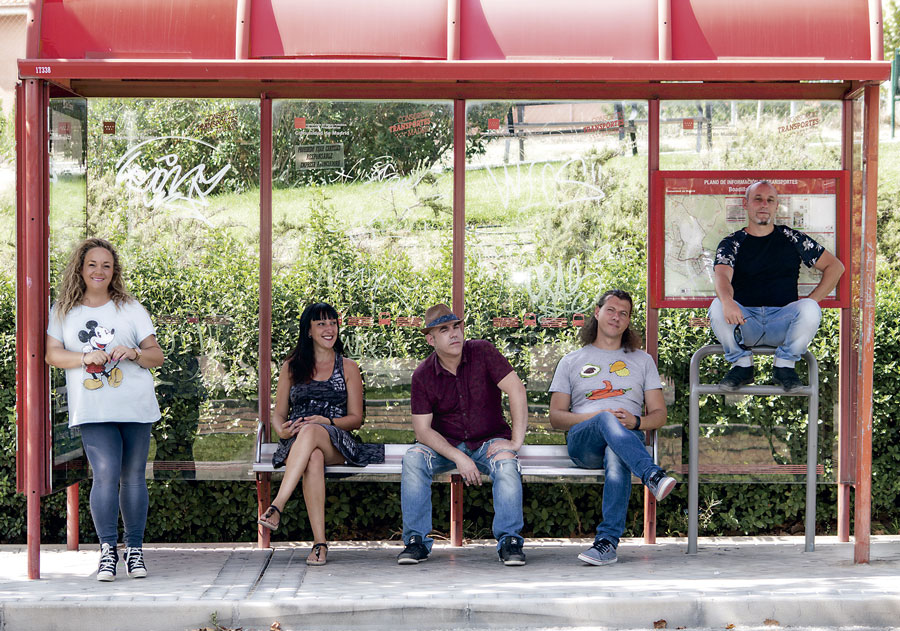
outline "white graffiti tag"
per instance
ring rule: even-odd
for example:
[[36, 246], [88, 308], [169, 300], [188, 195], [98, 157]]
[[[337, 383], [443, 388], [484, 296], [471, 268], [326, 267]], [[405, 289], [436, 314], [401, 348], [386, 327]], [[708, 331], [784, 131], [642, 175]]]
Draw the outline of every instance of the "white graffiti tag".
[[229, 163], [209, 178], [205, 176], [206, 165], [201, 163], [185, 171], [179, 161], [179, 156], [175, 153], [169, 153], [154, 159], [144, 158], [149, 143], [193, 142], [215, 150], [213, 145], [196, 139], [176, 136], [166, 136], [147, 140], [129, 149], [116, 163], [116, 184], [124, 183], [127, 187], [141, 195], [143, 203], [147, 208], [157, 209], [178, 204], [185, 204], [191, 207], [206, 206], [210, 203], [205, 199], [211, 194], [231, 168]]

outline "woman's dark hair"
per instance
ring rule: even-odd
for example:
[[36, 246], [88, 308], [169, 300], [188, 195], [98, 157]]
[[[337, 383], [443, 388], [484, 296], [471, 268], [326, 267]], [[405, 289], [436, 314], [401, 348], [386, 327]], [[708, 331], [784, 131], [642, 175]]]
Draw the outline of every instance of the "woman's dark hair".
[[[593, 312], [592, 312], [589, 319], [581, 328], [579, 332], [579, 338], [583, 346], [592, 345], [597, 336], [598, 322]], [[622, 338], [622, 344], [626, 352], [630, 352], [641, 347], [642, 341], [639, 335], [633, 330], [630, 325], [623, 333]], [[628, 302], [633, 313], [633, 301], [631, 295], [626, 291], [619, 289], [612, 289], [605, 292], [598, 300], [597, 306], [602, 308], [610, 297], [615, 297], [621, 300]]]
[[[320, 302], [312, 304], [305, 308], [300, 317], [300, 330], [298, 342], [288, 358], [292, 384], [306, 383], [312, 378], [315, 368], [315, 358], [314, 347], [310, 332], [313, 321], [331, 319], [338, 321], [339, 317], [335, 308], [326, 303]], [[335, 353], [343, 354], [344, 347], [340, 337], [340, 329], [333, 347]]]

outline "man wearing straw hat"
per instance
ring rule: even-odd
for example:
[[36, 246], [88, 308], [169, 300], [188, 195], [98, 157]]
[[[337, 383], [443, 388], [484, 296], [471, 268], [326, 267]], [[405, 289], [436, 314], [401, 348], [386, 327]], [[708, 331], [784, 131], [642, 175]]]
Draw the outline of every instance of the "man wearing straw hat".
[[[404, 455], [401, 480], [404, 549], [398, 556], [399, 565], [416, 564], [428, 558], [433, 542], [428, 536], [432, 526], [431, 485], [434, 475], [456, 469], [467, 486], [482, 484], [482, 473], [490, 476], [493, 484], [494, 517], [493, 529], [500, 561], [509, 566], [522, 566], [526, 561], [520, 532], [523, 526], [522, 487], [517, 451], [523, 443], [527, 424], [527, 400], [524, 386], [507, 359], [489, 342], [484, 340], [465, 340], [463, 320], [443, 303], [427, 309], [423, 332], [434, 351], [413, 371], [411, 387], [411, 415], [417, 441]], [[511, 425], [505, 419], [501, 403], [501, 392], [508, 394]]]

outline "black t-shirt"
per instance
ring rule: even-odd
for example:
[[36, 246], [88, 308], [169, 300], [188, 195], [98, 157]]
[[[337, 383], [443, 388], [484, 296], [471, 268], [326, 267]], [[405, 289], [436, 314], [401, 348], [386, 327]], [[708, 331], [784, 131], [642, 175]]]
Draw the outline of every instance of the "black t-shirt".
[[742, 229], [727, 236], [719, 244], [716, 252], [715, 265], [728, 265], [734, 269], [732, 284], [734, 291], [734, 300], [745, 307], [758, 307], [763, 306], [782, 307], [798, 299], [797, 287], [800, 262], [812, 268], [825, 251], [824, 247], [805, 234], [783, 225], [775, 225], [772, 233], [763, 237], [752, 236]]

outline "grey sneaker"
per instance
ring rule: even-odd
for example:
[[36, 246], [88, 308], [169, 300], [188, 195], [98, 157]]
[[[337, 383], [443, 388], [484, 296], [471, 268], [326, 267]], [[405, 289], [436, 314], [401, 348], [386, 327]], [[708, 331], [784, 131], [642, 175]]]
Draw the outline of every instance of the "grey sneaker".
[[143, 559], [141, 547], [127, 547], [124, 556], [126, 566], [127, 576], [135, 578], [143, 578], [147, 576], [147, 570]]
[[578, 555], [578, 559], [588, 564], [598, 566], [613, 564], [617, 562], [616, 548], [611, 542], [605, 539], [596, 540], [592, 547]]
[[423, 538], [417, 534], [410, 537], [410, 538], [404, 550], [398, 556], [398, 565], [417, 564], [421, 561], [426, 561], [429, 555], [429, 551], [423, 542]]
[[116, 577], [116, 567], [119, 559], [116, 547], [104, 542], [101, 546], [101, 554], [97, 576], [97, 581], [108, 582], [114, 581]]
[[677, 482], [674, 478], [667, 476], [664, 470], [660, 469], [650, 476], [646, 484], [655, 497], [657, 501], [660, 501], [669, 495], [674, 488]]
[[729, 391], [734, 391], [744, 385], [751, 384], [754, 379], [754, 367], [733, 366], [725, 376], [718, 384], [722, 389]]
[[804, 386], [798, 375], [793, 367], [774, 367], [773, 372], [773, 381], [782, 386], [786, 392], [790, 392]]
[[526, 563], [526, 557], [523, 551], [523, 542], [517, 538], [512, 536], [508, 536], [503, 539], [500, 545], [498, 552], [499, 559], [505, 566], [524, 566]]

